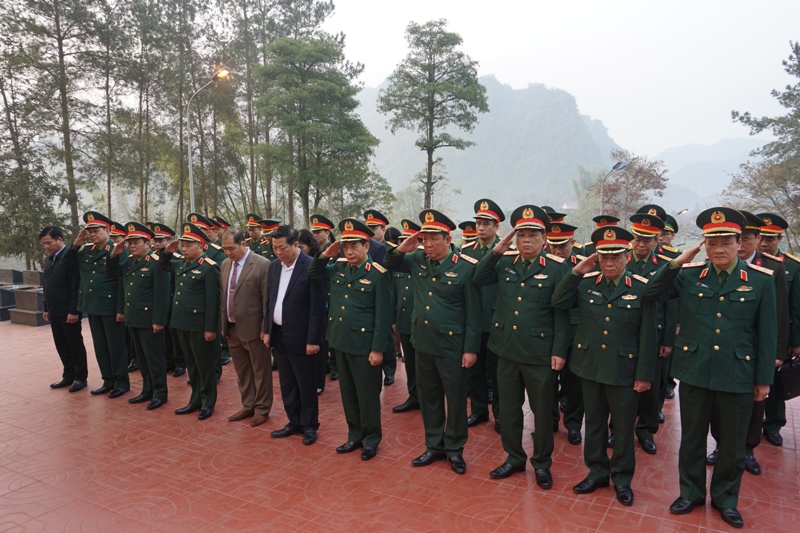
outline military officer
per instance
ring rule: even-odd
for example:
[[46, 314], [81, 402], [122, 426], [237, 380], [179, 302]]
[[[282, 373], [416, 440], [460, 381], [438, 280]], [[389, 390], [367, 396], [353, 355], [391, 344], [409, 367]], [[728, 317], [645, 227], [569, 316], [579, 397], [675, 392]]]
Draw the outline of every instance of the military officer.
[[[81, 278], [78, 299], [78, 310], [88, 315], [95, 353], [103, 382], [101, 387], [90, 392], [95, 395], [108, 394], [110, 398], [115, 398], [123, 395], [131, 389], [127, 370], [128, 356], [125, 343], [124, 313], [124, 300], [122, 292], [122, 283], [120, 279], [109, 277], [106, 273], [106, 263], [114, 246], [109, 234], [112, 221], [97, 211], [89, 211], [82, 217], [87, 226], [80, 231], [72, 246], [63, 253], [62, 264], [66, 265], [78, 263]], [[92, 243], [86, 246], [87, 240]]]
[[[564, 413], [563, 423], [568, 432], [568, 442], [573, 445], [577, 445], [582, 442], [581, 427], [583, 426], [584, 412], [583, 399], [580, 379], [570, 370], [569, 365], [573, 343], [579, 320], [579, 314], [576, 307], [569, 310], [570, 323], [566, 356], [567, 364], [560, 370], [558, 381], [561, 387], [561, 401]], [[569, 268], [573, 268], [583, 257], [575, 252], [575, 231], [577, 227], [561, 222], [552, 221], [548, 224], [547, 239], [547, 247], [553, 255], [565, 260]], [[560, 419], [559, 407], [554, 401], [553, 410], [553, 427], [557, 430]], [[557, 386], [554, 393], [558, 394]]]
[[[381, 373], [380, 367], [383, 357], [393, 358], [394, 339], [391, 328], [391, 301], [389, 285], [391, 280], [387, 270], [370, 259], [367, 252], [372, 229], [357, 219], [347, 218], [339, 223], [341, 238], [315, 257], [309, 268], [309, 277], [326, 279], [330, 289], [330, 308], [326, 334], [329, 346], [335, 353], [340, 374], [340, 389], [348, 430], [347, 441], [336, 449], [337, 453], [348, 453], [363, 447], [361, 458], [365, 461], [375, 457], [382, 437], [380, 414]], [[329, 264], [330, 260], [338, 256], [341, 250], [345, 256]]]
[[274, 260], [277, 257], [273, 249], [271, 241], [271, 233], [277, 229], [281, 225], [282, 221], [277, 219], [260, 219], [259, 222], [261, 225], [261, 249], [260, 254], [270, 261]]
[[[408, 412], [420, 408], [416, 379], [416, 357], [415, 348], [411, 340], [412, 330], [412, 318], [414, 311], [414, 292], [411, 273], [407, 272], [392, 272], [395, 300], [395, 321], [396, 331], [400, 337], [407, 379], [408, 398], [401, 404], [393, 407], [392, 411], [396, 413]], [[421, 227], [413, 221], [408, 219], [404, 219], [400, 222], [404, 230], [398, 238], [398, 245], [408, 238], [417, 234]]]
[[246, 214], [246, 227], [248, 236], [245, 241], [250, 249], [254, 252], [260, 254], [262, 249], [261, 240], [262, 242], [262, 233], [260, 221], [262, 216], [252, 213]]
[[[333, 222], [328, 218], [320, 214], [312, 214], [310, 218], [310, 229], [314, 238], [319, 246], [319, 250], [323, 252], [329, 247], [334, 240], [332, 233], [334, 226]], [[325, 358], [325, 364], [330, 370], [330, 381], [338, 381], [339, 375], [335, 354], [330, 352], [326, 341], [321, 347], [320, 351], [321, 357]], [[326, 284], [326, 306], [329, 310], [329, 300], [330, 298], [329, 289]]]
[[[498, 285], [494, 283], [481, 284], [481, 348], [477, 355], [476, 364], [469, 370], [469, 392], [471, 407], [471, 413], [467, 420], [468, 427], [473, 427], [481, 423], [489, 421], [489, 397], [492, 397], [492, 411], [495, 421], [495, 430], [500, 432], [500, 399], [497, 386], [497, 376], [498, 354], [489, 348], [489, 337], [492, 327], [494, 311], [498, 296]], [[477, 261], [488, 255], [499, 241], [497, 234], [501, 222], [505, 221], [505, 216], [499, 205], [486, 197], [474, 202], [475, 222], [478, 238], [462, 247], [461, 254], [472, 258]]]
[[[602, 214], [594, 217], [592, 220], [595, 224], [595, 230], [604, 227], [616, 227], [620, 221], [620, 218], [610, 215]], [[582, 245], [580, 249], [583, 256], [587, 257], [595, 252], [595, 244], [591, 241]]]
[[[183, 233], [179, 240], [171, 242], [159, 256], [159, 268], [175, 272], [176, 288], [170, 325], [176, 332], [186, 359], [192, 391], [189, 404], [174, 411], [180, 415], [192, 413], [199, 410], [198, 419], [203, 420], [213, 415], [217, 392], [214, 364], [218, 358], [217, 339], [220, 323], [220, 278], [218, 266], [202, 253], [207, 242], [205, 233], [197, 226], [187, 222], [183, 227]], [[180, 244], [183, 259], [173, 262], [173, 254]]]
[[363, 216], [364, 216], [366, 225], [373, 231], [373, 239], [385, 245], [386, 244], [385, 235], [386, 229], [389, 224], [388, 218], [378, 211], [373, 209], [371, 209], [364, 212]]
[[[782, 262], [785, 271], [788, 296], [788, 343], [789, 347], [785, 357], [789, 358], [800, 356], [800, 281], [797, 276], [800, 271], [800, 257], [780, 251], [779, 246], [783, 238], [783, 231], [789, 227], [785, 219], [774, 213], [761, 213], [756, 215], [766, 224], [761, 227], [759, 250], [764, 256], [771, 256]], [[787, 422], [784, 402], [772, 388], [765, 404], [765, 418], [763, 424], [763, 432], [767, 441], [774, 446], [782, 446], [783, 442], [780, 430]]]
[[[504, 463], [490, 472], [490, 477], [500, 479], [525, 470], [527, 457], [522, 444], [524, 424], [523, 404], [527, 393], [535, 424], [533, 454], [530, 460], [535, 472], [537, 486], [546, 489], [552, 488], [553, 480], [550, 470], [554, 445], [550, 421], [554, 400], [553, 392], [557, 374], [565, 364], [569, 338], [569, 312], [552, 308], [553, 292], [563, 275], [562, 258], [544, 252], [545, 230], [548, 220], [547, 213], [535, 205], [522, 205], [511, 214], [512, 231], [495, 245], [491, 253], [484, 255], [476, 267], [474, 281], [477, 286], [498, 285], [498, 294], [488, 344], [489, 350], [499, 355], [497, 370], [497, 386], [501, 396], [500, 410], [502, 446], [508, 455]], [[516, 250], [509, 249], [516, 235]]]
[[[172, 372], [174, 377], [182, 376], [185, 372], [186, 365], [184, 356], [180, 348], [180, 345], [175, 333], [169, 325], [171, 319], [175, 288], [175, 279], [174, 272], [169, 272], [170, 278], [169, 303], [169, 307], [167, 319], [165, 327], [165, 350], [166, 368], [167, 372]], [[158, 222], [153, 222], [152, 229], [154, 234], [153, 243], [154, 254], [159, 255], [170, 242], [174, 239], [175, 233], [169, 226]], [[177, 251], [173, 255], [174, 261], [183, 258]]]
[[[634, 237], [622, 227], [605, 226], [595, 230], [592, 235], [595, 253], [578, 263], [557, 287], [553, 299], [554, 308], [566, 310], [578, 306], [580, 318], [570, 362], [571, 370], [581, 378], [585, 410], [586, 426], [584, 458], [590, 474], [572, 489], [577, 494], [587, 494], [609, 485], [609, 474], [614, 484], [617, 500], [625, 506], [633, 505], [634, 496], [631, 485], [635, 468], [635, 455], [633, 445], [634, 429], [639, 395], [651, 387], [655, 374], [656, 342], [655, 336], [656, 328], [652, 303], [643, 299], [647, 279], [626, 270], [628, 245]], [[609, 413], [616, 442], [610, 462], [604, 445], [609, 429]], [[599, 261], [600, 271], [590, 271]]]
[[205, 235], [207, 240], [204, 246], [204, 255], [212, 260], [219, 265], [226, 257], [221, 245], [216, 243], [217, 237], [213, 229], [214, 223], [211, 219], [199, 213], [190, 213], [187, 217], [187, 221], [195, 225], [201, 229]]
[[461, 222], [457, 227], [462, 230], [462, 247], [467, 244], [477, 239], [478, 235], [475, 225], [474, 221], [470, 220]]
[[[128, 362], [127, 368], [128, 372], [134, 372], [139, 370], [139, 366], [135, 354], [132, 337], [127, 327], [125, 327], [125, 341], [124, 345], [125, 357]], [[112, 221], [109, 233], [113, 245], [124, 244], [127, 233], [124, 226], [118, 222]]]
[[110, 228], [109, 235], [112, 241], [115, 245], [119, 243], [124, 243], [126, 235], [127, 234], [123, 225], [117, 222], [112, 221]]
[[[393, 271], [411, 273], [414, 290], [414, 316], [412, 320], [412, 342], [416, 348], [417, 382], [425, 433], [426, 451], [411, 462], [413, 466], [427, 466], [438, 460], [448, 458], [452, 470], [458, 474], [466, 474], [466, 463], [463, 458], [463, 449], [468, 437], [466, 402], [467, 390], [467, 369], [475, 363], [480, 346], [480, 291], [472, 282], [475, 259], [455, 254], [451, 249], [452, 238], [450, 233], [456, 226], [447, 216], [433, 209], [427, 209], [420, 213], [421, 227], [419, 234], [410, 237], [388, 253], [386, 266]], [[421, 241], [424, 249], [416, 249]]]
[[[386, 229], [389, 224], [388, 218], [378, 211], [373, 209], [369, 209], [364, 212], [365, 223], [374, 234], [370, 237], [370, 244], [369, 249], [377, 251], [379, 248], [383, 250], [379, 255], [371, 255], [373, 262], [383, 265], [387, 246], [385, 238]], [[394, 384], [397, 365], [397, 358], [388, 356], [383, 358], [381, 367], [384, 377], [384, 385], [389, 386]]]
[[147, 409], [154, 410], [164, 405], [167, 400], [166, 366], [165, 353], [165, 325], [169, 308], [170, 288], [170, 277], [167, 272], [157, 267], [158, 255], [150, 254], [150, 242], [154, 236], [154, 232], [138, 222], [129, 222], [126, 226], [127, 234], [125, 239], [130, 255], [124, 263], [120, 264], [120, 257], [125, 250], [125, 243], [118, 243], [114, 247], [106, 266], [108, 276], [122, 278], [125, 304], [125, 323], [132, 337], [134, 350], [142, 376], [143, 386], [141, 393], [127, 401], [132, 404], [148, 402]]
[[677, 257], [681, 251], [677, 248], [671, 246], [671, 244], [679, 230], [678, 224], [676, 220], [672, 215], [666, 214], [664, 221], [664, 228], [658, 238], [659, 243], [658, 248], [658, 253], [664, 255], [671, 257]]
[[[672, 514], [686, 514], [705, 503], [706, 487], [705, 451], [709, 427], [713, 419], [719, 426], [719, 452], [710, 485], [712, 507], [720, 511], [723, 521], [735, 527], [743, 527], [743, 519], [736, 508], [744, 465], [747, 431], [754, 401], [766, 399], [772, 379], [777, 340], [775, 287], [770, 270], [753, 264], [747, 264], [738, 257], [739, 237], [747, 221], [739, 211], [725, 207], [714, 207], [699, 214], [696, 221], [705, 239], [683, 252], [650, 281], [645, 296], [660, 299], [679, 298], [682, 323], [675, 344], [673, 374], [680, 382], [681, 443], [679, 453], [680, 495], [669, 508]], [[704, 244], [708, 260], [691, 263]]]

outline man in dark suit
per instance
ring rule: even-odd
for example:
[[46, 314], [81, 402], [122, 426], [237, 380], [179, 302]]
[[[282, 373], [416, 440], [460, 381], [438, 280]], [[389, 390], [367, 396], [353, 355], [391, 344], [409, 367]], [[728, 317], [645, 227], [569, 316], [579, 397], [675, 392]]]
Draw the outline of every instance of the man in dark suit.
[[242, 408], [227, 419], [233, 422], [252, 417], [251, 426], [256, 427], [267, 421], [272, 406], [273, 396], [270, 354], [261, 339], [267, 296], [267, 272], [269, 261], [264, 257], [252, 252], [245, 242], [245, 237], [239, 230], [229, 229], [222, 235], [222, 247], [227, 256], [221, 267], [221, 308], [220, 312], [222, 335], [227, 341], [238, 379], [238, 384], [242, 401]]
[[278, 260], [271, 263], [268, 269], [266, 314], [263, 327], [263, 341], [266, 347], [272, 347], [278, 368], [281, 391], [288, 423], [284, 428], [271, 432], [272, 438], [284, 438], [297, 433], [303, 433], [303, 443], [307, 446], [316, 442], [318, 426], [318, 400], [316, 390], [317, 353], [323, 340], [326, 313], [324, 284], [321, 279], [311, 280], [307, 274], [311, 259], [299, 249], [297, 230], [283, 224], [272, 233], [272, 246]]
[[61, 264], [61, 256], [66, 247], [63, 241], [63, 234], [59, 228], [51, 226], [43, 229], [38, 236], [48, 255], [44, 265], [44, 319], [50, 323], [55, 345], [63, 366], [62, 379], [50, 385], [54, 389], [69, 386], [69, 392], [76, 392], [86, 387], [88, 373], [86, 352], [82, 336], [81, 315], [77, 308], [77, 303], [80, 277], [77, 265], [65, 266]]

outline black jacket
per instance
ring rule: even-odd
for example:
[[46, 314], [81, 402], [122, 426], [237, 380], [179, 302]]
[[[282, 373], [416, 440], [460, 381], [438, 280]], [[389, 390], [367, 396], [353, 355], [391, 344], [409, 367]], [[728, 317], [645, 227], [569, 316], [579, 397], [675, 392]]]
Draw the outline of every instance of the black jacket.
[[44, 285], [44, 310], [52, 316], [65, 316], [69, 314], [74, 314], [78, 315], [77, 304], [80, 281], [80, 276], [77, 263], [67, 266], [62, 265], [62, 260], [66, 250], [66, 246], [54, 259], [47, 257], [45, 261], [43, 281]]

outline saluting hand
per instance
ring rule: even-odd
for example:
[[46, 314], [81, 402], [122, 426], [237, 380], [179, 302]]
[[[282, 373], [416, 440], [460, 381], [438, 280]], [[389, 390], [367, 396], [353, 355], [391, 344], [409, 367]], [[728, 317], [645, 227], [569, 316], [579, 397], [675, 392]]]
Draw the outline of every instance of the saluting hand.
[[410, 253], [414, 251], [419, 246], [420, 242], [419, 235], [419, 231], [417, 233], [405, 239], [396, 249], [398, 253]]
[[512, 229], [509, 233], [494, 246], [493, 251], [494, 254], [502, 255], [504, 253], [509, 249], [513, 240], [516, 230]]
[[166, 246], [165, 251], [169, 253], [174, 253], [178, 250], [180, 243], [178, 240], [173, 240], [175, 241], [172, 241]]
[[339, 254], [341, 246], [340, 241], [334, 241], [328, 246], [322, 254], [322, 256], [329, 259], [335, 257]]
[[113, 249], [112, 252], [112, 257], [116, 257], [122, 254], [126, 247], [126, 243], [124, 240], [117, 243], [115, 244]]
[[597, 263], [598, 255], [597, 253], [593, 253], [578, 263], [573, 269], [576, 274], [584, 275], [592, 271]]
[[86, 229], [85, 228], [80, 230], [76, 238], [73, 243], [73, 246], [78, 247], [79, 247], [86, 243], [88, 239], [88, 233]]
[[685, 264], [690, 263], [700, 251], [704, 244], [704, 240], [701, 240], [693, 246], [682, 252], [677, 258], [673, 259], [673, 261], [676, 265], [681, 266]]

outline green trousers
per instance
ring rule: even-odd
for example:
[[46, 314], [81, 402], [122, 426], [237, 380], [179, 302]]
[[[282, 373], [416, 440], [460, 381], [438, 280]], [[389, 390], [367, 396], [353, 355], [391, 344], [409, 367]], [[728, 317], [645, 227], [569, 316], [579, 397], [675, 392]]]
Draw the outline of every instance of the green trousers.
[[[380, 410], [381, 406], [380, 397], [382, 385], [381, 376], [381, 366], [371, 366], [367, 355], [356, 355], [334, 350], [340, 375], [340, 391], [348, 429], [348, 441], [359, 442], [365, 447], [377, 447], [382, 438], [382, 434]], [[384, 355], [396, 359], [394, 353]]]
[[427, 450], [434, 453], [444, 453], [449, 457], [462, 454], [468, 437], [467, 414], [467, 370], [461, 366], [461, 357], [435, 355], [416, 350], [416, 365], [417, 385], [423, 422], [425, 430], [425, 442]]
[[527, 392], [530, 409], [534, 416], [534, 425], [533, 453], [530, 460], [534, 469], [550, 469], [552, 462], [552, 455], [554, 448], [554, 440], [550, 415], [554, 404], [553, 388], [557, 373], [547, 366], [522, 364], [513, 362], [501, 357], [498, 361], [497, 370], [497, 385], [503, 400], [500, 405], [501, 439], [504, 450], [508, 453], [507, 463], [517, 466], [524, 465], [527, 456], [522, 445], [524, 422], [523, 406]]
[[205, 341], [203, 332], [197, 332], [175, 329], [174, 331], [179, 341], [186, 360], [188, 374], [192, 392], [189, 403], [192, 405], [214, 407], [217, 396], [217, 382], [215, 366], [219, 359], [219, 343], [216, 339], [210, 342]]
[[167, 388], [166, 371], [165, 344], [166, 330], [164, 329], [154, 334], [151, 328], [140, 328], [128, 327], [133, 345], [143, 382], [142, 395], [150, 398], [167, 400], [168, 395]]
[[129, 389], [130, 383], [127, 369], [128, 365], [128, 355], [125, 338], [125, 327], [123, 322], [117, 322], [114, 315], [107, 316], [103, 315], [89, 315], [88, 317], [95, 353], [103, 382], [103, 386], [115, 389]]
[[[605, 384], [585, 379], [581, 380], [585, 411], [585, 421], [586, 427], [584, 443], [584, 461], [589, 470], [588, 479], [600, 482], [605, 481], [610, 477], [615, 486], [631, 486], [635, 467], [634, 430], [638, 403], [638, 395], [631, 386], [618, 386]], [[615, 442], [610, 460], [605, 442], [609, 433], [609, 414]]]
[[500, 393], [497, 386], [498, 358], [488, 347], [489, 332], [483, 332], [481, 339], [481, 348], [477, 355], [476, 363], [468, 369], [469, 379], [468, 383], [471, 408], [471, 414], [477, 416], [488, 415], [489, 395], [491, 389], [493, 399], [492, 404], [492, 413], [496, 421], [500, 419]]

